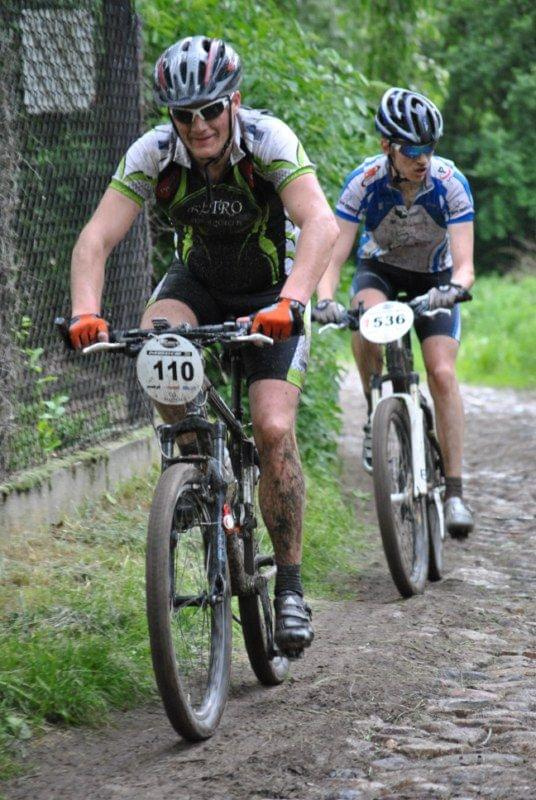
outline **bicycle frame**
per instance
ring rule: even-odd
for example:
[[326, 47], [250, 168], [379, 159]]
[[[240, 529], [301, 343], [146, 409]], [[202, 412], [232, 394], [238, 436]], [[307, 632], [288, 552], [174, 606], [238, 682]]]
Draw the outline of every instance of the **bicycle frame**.
[[[213, 424], [201, 416], [197, 407], [179, 422], [159, 426], [158, 432], [162, 448], [162, 471], [175, 463], [198, 463], [206, 465], [206, 475], [204, 479], [214, 490], [215, 505], [222, 509], [226, 506], [227, 484], [223, 475], [227, 432], [230, 436], [230, 451], [234, 474], [238, 477], [239, 498], [239, 517], [235, 522], [233, 514], [224, 527], [223, 514], [218, 515], [216, 535], [216, 559], [210, 570], [211, 582], [218, 594], [224, 590], [224, 577], [228, 561], [231, 577], [232, 594], [244, 596], [257, 594], [260, 582], [270, 579], [270, 574], [253, 578], [245, 569], [243, 547], [240, 541], [250, 537], [256, 526], [254, 510], [255, 458], [255, 444], [246, 436], [243, 426], [243, 408], [242, 404], [243, 370], [240, 352], [231, 349], [231, 409], [206, 375], [203, 388], [208, 403], [218, 418]], [[191, 432], [212, 441], [212, 456], [202, 455], [173, 456], [174, 444], [178, 435]]]
[[415, 498], [427, 494], [427, 476], [424, 437], [424, 415], [421, 405], [421, 396], [419, 392], [419, 374], [413, 371], [406, 372], [406, 365], [412, 366], [411, 340], [408, 333], [403, 338], [395, 340], [385, 345], [388, 372], [383, 375], [372, 375], [371, 386], [372, 417], [378, 406], [387, 397], [382, 397], [382, 387], [385, 382], [401, 380], [408, 383], [409, 392], [395, 392], [391, 395], [400, 399], [406, 406], [410, 422], [412, 446], [413, 488], [413, 494]]

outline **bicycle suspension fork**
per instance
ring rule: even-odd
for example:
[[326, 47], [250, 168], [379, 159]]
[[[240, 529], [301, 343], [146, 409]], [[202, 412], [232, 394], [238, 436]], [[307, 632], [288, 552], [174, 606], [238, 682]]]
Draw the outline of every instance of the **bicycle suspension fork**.
[[210, 480], [213, 496], [213, 520], [212, 541], [214, 546], [211, 550], [211, 563], [209, 563], [209, 574], [211, 589], [211, 602], [217, 602], [222, 600], [227, 588], [225, 579], [227, 562], [226, 536], [223, 524], [223, 510], [226, 497], [226, 484], [223, 477], [223, 470], [226, 427], [223, 422], [218, 421], [212, 425], [213, 460], [211, 459]]

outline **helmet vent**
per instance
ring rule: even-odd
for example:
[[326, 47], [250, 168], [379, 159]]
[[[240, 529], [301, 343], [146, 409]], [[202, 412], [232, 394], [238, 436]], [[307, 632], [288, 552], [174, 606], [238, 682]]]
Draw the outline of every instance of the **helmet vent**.
[[241, 76], [241, 65], [239, 57], [231, 46], [219, 39], [214, 39], [204, 36], [184, 37], [167, 49], [157, 62], [154, 73], [154, 82], [153, 86], [155, 97], [160, 104], [176, 107], [206, 104], [222, 96], [231, 94], [239, 87]]

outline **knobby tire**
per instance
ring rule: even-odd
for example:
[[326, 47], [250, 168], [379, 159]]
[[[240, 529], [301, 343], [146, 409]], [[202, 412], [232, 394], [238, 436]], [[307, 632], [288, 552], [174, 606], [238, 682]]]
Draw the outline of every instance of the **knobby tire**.
[[[288, 659], [270, 649], [267, 630], [271, 628], [271, 635], [272, 643], [275, 630], [275, 619], [268, 586], [264, 586], [264, 598], [259, 594], [238, 597], [241, 624], [246, 649], [251, 666], [257, 678], [263, 685], [272, 686], [280, 684], [285, 678], [288, 673], [289, 665]], [[254, 539], [250, 538], [244, 542], [244, 564], [246, 572], [250, 575], [255, 575], [255, 556], [258, 548]]]
[[392, 577], [398, 590], [403, 597], [410, 597], [424, 591], [429, 565], [429, 544], [426, 520], [426, 498], [414, 498], [410, 424], [408, 413], [403, 401], [395, 397], [388, 397], [380, 402], [373, 415], [372, 441], [373, 480], [377, 515], [385, 554]]
[[229, 580], [221, 603], [213, 604], [206, 602], [209, 591], [208, 566], [215, 543], [214, 521], [221, 511], [202, 498], [198, 489], [200, 476], [196, 467], [188, 464], [173, 464], [162, 473], [156, 488], [149, 518], [146, 569], [147, 614], [153, 665], [157, 684], [167, 715], [174, 729], [187, 740], [197, 741], [211, 737], [219, 723], [228, 696], [230, 676], [232, 624]]

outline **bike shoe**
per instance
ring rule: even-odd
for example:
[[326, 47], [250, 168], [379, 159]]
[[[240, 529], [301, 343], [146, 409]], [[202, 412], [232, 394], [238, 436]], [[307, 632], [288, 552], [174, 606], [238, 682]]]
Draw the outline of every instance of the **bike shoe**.
[[472, 512], [460, 497], [456, 496], [452, 496], [445, 501], [444, 506], [445, 525], [452, 538], [465, 539], [472, 530], [474, 525]]
[[363, 428], [363, 435], [362, 460], [363, 468], [367, 473], [371, 474], [373, 470], [372, 465], [372, 426], [370, 416]]
[[275, 642], [280, 651], [288, 658], [300, 658], [305, 648], [311, 645], [314, 637], [314, 632], [311, 623], [312, 611], [301, 595], [295, 592], [287, 591], [276, 596], [274, 602], [276, 618], [275, 625]]

